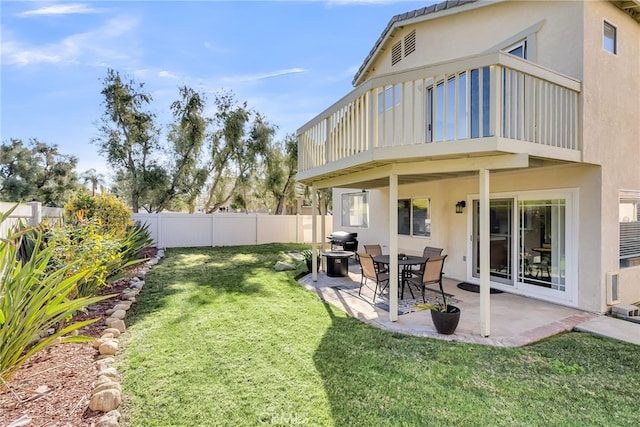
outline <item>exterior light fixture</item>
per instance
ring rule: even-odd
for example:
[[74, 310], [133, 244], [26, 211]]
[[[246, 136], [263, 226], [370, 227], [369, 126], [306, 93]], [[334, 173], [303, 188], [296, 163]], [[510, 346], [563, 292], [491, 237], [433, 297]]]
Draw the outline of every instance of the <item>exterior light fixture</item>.
[[463, 213], [463, 210], [466, 206], [466, 202], [464, 201], [460, 201], [456, 203], [456, 213], [459, 214]]

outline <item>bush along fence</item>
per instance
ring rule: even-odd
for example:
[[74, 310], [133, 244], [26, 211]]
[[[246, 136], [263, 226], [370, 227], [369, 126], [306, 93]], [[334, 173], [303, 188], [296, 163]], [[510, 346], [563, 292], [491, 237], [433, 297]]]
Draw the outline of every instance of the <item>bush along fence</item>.
[[[269, 243], [312, 243], [312, 215], [276, 215], [231, 213], [197, 214], [175, 213], [162, 212], [153, 214], [137, 213], [132, 215], [133, 221], [147, 225], [155, 246], [167, 248], [176, 247], [191, 247], [253, 245]], [[318, 216], [317, 241], [322, 243], [325, 239], [320, 226], [322, 217]], [[328, 214], [325, 218], [325, 232], [329, 233], [332, 229], [332, 217]]]
[[121, 292], [118, 299], [114, 301], [114, 307], [106, 312], [110, 316], [104, 320], [105, 328], [102, 332], [100, 337], [93, 342], [93, 347], [99, 352], [96, 358], [97, 378], [93, 385], [89, 406], [90, 410], [105, 412], [103, 416], [98, 419], [97, 425], [112, 427], [117, 427], [120, 416], [118, 409], [122, 401], [122, 393], [121, 378], [113, 366], [116, 354], [119, 348], [119, 337], [127, 331], [125, 322], [127, 313], [145, 284], [144, 280], [149, 269], [160, 261], [164, 256], [164, 249], [159, 249], [154, 257], [144, 263], [143, 268], [137, 270], [133, 276], [128, 279], [128, 287]]

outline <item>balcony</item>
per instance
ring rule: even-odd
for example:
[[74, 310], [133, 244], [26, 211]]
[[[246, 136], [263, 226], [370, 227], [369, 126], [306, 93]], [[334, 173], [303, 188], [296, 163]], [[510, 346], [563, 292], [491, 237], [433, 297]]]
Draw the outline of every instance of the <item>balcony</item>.
[[582, 86], [579, 81], [506, 53], [499, 52], [474, 56], [373, 78], [351, 92], [298, 130], [299, 152], [298, 180], [310, 182], [372, 167], [401, 162], [490, 156], [522, 153], [541, 160], [581, 162], [580, 114], [579, 95]]

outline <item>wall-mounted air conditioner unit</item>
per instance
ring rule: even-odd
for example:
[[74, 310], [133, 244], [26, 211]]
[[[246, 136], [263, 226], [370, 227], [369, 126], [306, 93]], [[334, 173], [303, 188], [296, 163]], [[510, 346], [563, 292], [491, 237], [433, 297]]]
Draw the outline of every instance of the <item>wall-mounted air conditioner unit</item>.
[[619, 272], [606, 272], [606, 301], [608, 305], [611, 305], [620, 303]]

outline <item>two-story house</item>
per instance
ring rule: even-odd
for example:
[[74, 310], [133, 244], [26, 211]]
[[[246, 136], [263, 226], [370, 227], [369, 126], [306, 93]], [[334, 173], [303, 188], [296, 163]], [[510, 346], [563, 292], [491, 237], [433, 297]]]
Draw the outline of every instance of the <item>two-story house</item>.
[[[353, 80], [354, 89], [299, 129], [299, 180], [317, 189], [333, 188], [334, 228], [358, 233], [359, 242], [384, 244], [393, 259], [398, 252], [421, 253], [423, 246], [439, 246], [448, 256], [445, 268], [446, 277], [481, 284], [480, 334], [489, 335], [490, 287], [602, 314], [613, 304], [640, 302], [640, 1], [445, 1], [393, 17], [365, 59]], [[392, 282], [390, 317], [395, 320], [396, 291]], [[391, 275], [397, 274], [398, 265], [391, 264]]]

